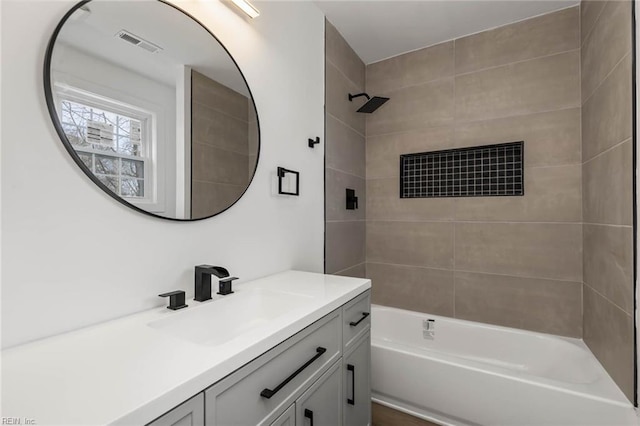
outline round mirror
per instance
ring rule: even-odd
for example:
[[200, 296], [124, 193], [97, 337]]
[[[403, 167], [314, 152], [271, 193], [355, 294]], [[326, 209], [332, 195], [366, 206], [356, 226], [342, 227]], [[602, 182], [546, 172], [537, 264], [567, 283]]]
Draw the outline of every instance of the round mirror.
[[243, 75], [225, 47], [203, 26], [190, 15], [160, 0], [142, 1], [94, 1], [82, 1], [66, 14], [56, 29], [49, 44], [45, 61], [44, 84], [49, 112], [64, 145], [75, 161], [96, 185], [120, 202], [140, 212], [172, 220], [196, 220], [213, 216], [229, 208], [243, 195], [254, 175], [259, 151], [259, 125], [253, 98]]

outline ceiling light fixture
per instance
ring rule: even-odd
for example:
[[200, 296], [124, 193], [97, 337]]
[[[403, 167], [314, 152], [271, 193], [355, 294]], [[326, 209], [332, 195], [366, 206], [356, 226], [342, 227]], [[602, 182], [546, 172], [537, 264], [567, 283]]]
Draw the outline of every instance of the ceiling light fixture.
[[260, 12], [250, 3], [246, 0], [232, 0], [233, 3], [251, 18], [255, 18], [259, 16]]

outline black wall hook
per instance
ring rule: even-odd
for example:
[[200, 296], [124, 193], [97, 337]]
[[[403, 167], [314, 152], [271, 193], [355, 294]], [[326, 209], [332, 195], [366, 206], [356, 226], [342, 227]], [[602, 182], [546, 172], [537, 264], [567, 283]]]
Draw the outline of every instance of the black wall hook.
[[320, 137], [316, 137], [315, 140], [310, 138], [308, 140], [308, 145], [310, 148], [314, 148], [314, 144], [315, 145], [320, 143]]
[[355, 194], [355, 190], [347, 188], [346, 191], [346, 209], [351, 210], [358, 209], [358, 198]]

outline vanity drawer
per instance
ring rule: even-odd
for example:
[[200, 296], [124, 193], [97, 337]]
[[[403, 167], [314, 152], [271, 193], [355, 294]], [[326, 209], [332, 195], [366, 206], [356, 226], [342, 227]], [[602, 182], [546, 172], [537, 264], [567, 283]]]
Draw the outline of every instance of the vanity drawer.
[[343, 342], [345, 350], [349, 346], [370, 328], [371, 320], [370, 314], [371, 310], [370, 290], [367, 291], [356, 297], [344, 305], [342, 318], [343, 324]]
[[341, 308], [321, 319], [217, 383], [205, 391], [206, 425], [236, 425], [240, 426], [255, 425], [268, 425], [279, 415], [341, 356], [342, 346], [341, 334], [342, 330]]

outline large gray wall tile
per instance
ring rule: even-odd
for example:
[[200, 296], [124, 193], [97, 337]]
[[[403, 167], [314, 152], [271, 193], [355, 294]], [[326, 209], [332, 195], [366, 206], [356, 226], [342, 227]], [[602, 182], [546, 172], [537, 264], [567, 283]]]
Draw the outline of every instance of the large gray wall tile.
[[350, 103], [348, 96], [349, 93], [354, 94], [362, 91], [361, 87], [357, 86], [347, 78], [331, 63], [327, 62], [325, 67], [326, 71], [325, 77], [326, 83], [325, 93], [326, 99], [326, 112], [349, 126], [362, 135], [365, 135], [365, 119], [364, 114], [355, 112], [360, 107], [359, 98]]
[[456, 198], [456, 220], [551, 222], [582, 222], [582, 204], [581, 189], [582, 181], [581, 164], [564, 166], [527, 168], [524, 171], [525, 183], [525, 196], [491, 197], [464, 197]]
[[326, 152], [325, 156], [326, 162], [326, 167], [332, 168], [356, 175], [364, 178], [366, 173], [365, 164], [366, 159], [365, 150], [365, 137], [330, 115], [326, 115], [326, 132], [325, 136]]
[[616, 226], [585, 224], [583, 228], [584, 260], [583, 270], [584, 282], [608, 299], [623, 309], [631, 316], [633, 309], [633, 228]]
[[191, 218], [196, 219], [208, 217], [229, 207], [240, 197], [246, 188], [246, 185], [233, 185], [216, 183], [193, 180], [191, 191]]
[[562, 52], [579, 48], [579, 6], [559, 11], [472, 35], [455, 40], [456, 73], [465, 73], [487, 68]]
[[366, 244], [367, 262], [409, 265], [449, 269], [453, 267], [453, 224], [446, 222], [394, 222], [372, 221], [367, 223], [367, 235]]
[[525, 155], [524, 154], [525, 166], [549, 166], [581, 163], [581, 108], [576, 108], [482, 121], [457, 124], [455, 128], [455, 146], [463, 147], [519, 141], [524, 141]]
[[249, 101], [247, 97], [201, 74], [194, 70], [192, 73], [192, 102], [205, 105], [223, 112], [228, 115], [239, 119], [246, 122], [248, 121], [248, 111], [247, 104]]
[[367, 136], [396, 132], [402, 132], [446, 125], [453, 122], [454, 104], [453, 100], [454, 88], [453, 78], [448, 78], [393, 91], [387, 91], [376, 94], [390, 97], [389, 101], [372, 114], [368, 115], [366, 122]]
[[631, 56], [629, 53], [625, 58], [606, 79], [582, 107], [583, 161], [587, 161], [607, 149], [631, 137], [632, 133], [632, 75]]
[[454, 42], [446, 42], [434, 46], [407, 53], [382, 61], [368, 65], [366, 71], [366, 84], [367, 90], [372, 96], [380, 93], [393, 91], [405, 87], [419, 85], [434, 80], [452, 76], [454, 72]]
[[329, 21], [325, 20], [325, 44], [326, 60], [329, 61], [357, 86], [363, 88], [365, 87], [365, 65], [355, 52], [338, 31]]
[[372, 303], [420, 312], [439, 315], [453, 316], [453, 300], [454, 296], [453, 271], [418, 267], [371, 263], [366, 264], [367, 278], [372, 279]]
[[367, 178], [380, 178], [399, 177], [399, 155], [406, 154], [448, 149], [453, 145], [453, 127], [445, 126], [431, 128], [419, 131], [413, 131], [373, 136], [367, 136], [366, 143], [366, 170]]
[[593, 27], [607, 2], [600, 0], [582, 0], [580, 4], [581, 24], [580, 22], [581, 40], [582, 44], [586, 38], [590, 33], [592, 31]]
[[585, 163], [583, 167], [583, 218], [586, 223], [594, 223], [624, 225], [632, 225], [633, 216], [632, 181], [632, 140], [625, 142]]
[[456, 76], [455, 87], [456, 119], [460, 121], [471, 121], [534, 113], [580, 106], [579, 51], [569, 52], [512, 64], [473, 73]]
[[347, 221], [345, 222], [326, 222], [326, 247], [325, 272], [330, 274], [344, 270], [360, 264], [365, 261], [365, 221]]
[[214, 183], [221, 183], [239, 185], [247, 185], [249, 172], [249, 160], [248, 155], [221, 149], [213, 146], [196, 143], [192, 143], [192, 179], [197, 180], [206, 181]]
[[582, 98], [583, 102], [587, 100], [598, 86], [615, 66], [631, 49], [631, 1], [607, 1], [593, 29], [586, 38], [581, 51], [582, 83]]
[[382, 220], [418, 221], [431, 220], [453, 220], [454, 214], [455, 200], [451, 198], [400, 198], [399, 193], [399, 178], [376, 179], [367, 179], [367, 219], [375, 221]]
[[457, 318], [494, 324], [504, 326], [575, 337], [582, 338], [582, 310], [581, 301], [582, 283], [486, 274], [462, 272], [456, 271], [455, 276], [455, 310]]
[[341, 271], [336, 272], [335, 275], [345, 276], [359, 278], [365, 278], [366, 276], [366, 267], [364, 262], [360, 264]]
[[[333, 169], [327, 168], [325, 172], [325, 191], [326, 221], [345, 220], [365, 220], [365, 215], [367, 203], [365, 179], [354, 175], [344, 173]], [[355, 190], [355, 193], [358, 198], [358, 208], [353, 210], [346, 209], [346, 188]]]
[[584, 341], [620, 388], [630, 400], [633, 400], [634, 386], [634, 354], [633, 323], [632, 317], [594, 291], [590, 287], [585, 285], [583, 289], [584, 305], [583, 328]]
[[[192, 124], [191, 129], [193, 142], [215, 146], [227, 150], [241, 153], [248, 154], [251, 127], [250, 123], [228, 115], [205, 105], [193, 103], [192, 108]], [[257, 133], [253, 136], [257, 140]]]
[[580, 224], [522, 223], [471, 223], [457, 222], [455, 226], [455, 269], [461, 271], [481, 272], [528, 277], [575, 281], [582, 281], [582, 228]]

